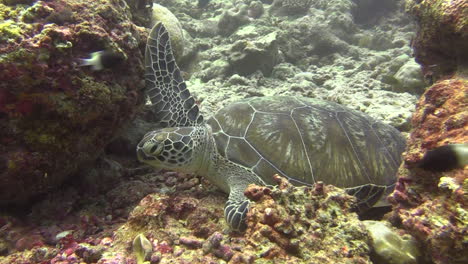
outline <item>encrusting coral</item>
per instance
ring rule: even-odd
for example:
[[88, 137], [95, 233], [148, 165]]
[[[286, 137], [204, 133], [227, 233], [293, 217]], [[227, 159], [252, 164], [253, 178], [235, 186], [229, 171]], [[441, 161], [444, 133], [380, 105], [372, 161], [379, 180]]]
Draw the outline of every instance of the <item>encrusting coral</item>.
[[436, 147], [451, 143], [459, 143], [468, 142], [468, 107], [467, 103], [468, 85], [468, 79], [454, 78], [438, 82], [426, 90], [420, 100], [412, 121], [413, 127], [404, 157], [404, 165], [400, 168], [398, 181], [394, 193], [390, 196], [390, 200], [394, 206], [392, 221], [418, 239], [425, 249], [428, 258], [437, 263], [465, 263], [468, 259], [468, 253], [465, 249], [467, 240], [466, 229], [468, 225], [467, 197], [468, 177], [467, 169], [458, 169], [446, 172], [431, 172], [420, 169], [416, 166], [426, 152]]
[[357, 214], [351, 211], [355, 203], [355, 198], [347, 194], [341, 189], [318, 182], [312, 187], [295, 187], [283, 178], [275, 174], [274, 179], [278, 183], [278, 187], [272, 189], [260, 186], [250, 185], [245, 192], [246, 196], [255, 201], [249, 211], [247, 218], [247, 224], [246, 239], [262, 258], [297, 262], [304, 262], [313, 263], [317, 262], [340, 263], [371, 263], [368, 257], [369, 251], [369, 237], [366, 229], [358, 219]]
[[412, 43], [417, 61], [422, 64], [423, 73], [435, 83], [421, 96], [412, 119], [412, 130], [403, 156], [404, 162], [400, 168], [398, 180], [394, 193], [388, 198], [394, 207], [390, 220], [397, 226], [414, 236], [422, 246], [428, 261], [438, 264], [455, 264], [468, 262], [467, 240], [468, 212], [466, 206], [468, 202], [468, 173], [466, 167], [443, 172], [426, 171], [418, 167], [424, 155], [432, 149], [449, 144], [464, 143], [468, 142], [468, 81], [466, 74], [468, 68], [464, 61], [467, 56], [468, 30], [468, 22], [466, 14], [468, 7], [467, 1], [422, 0], [424, 1], [407, 1], [407, 10], [416, 17], [419, 24], [419, 31]]
[[222, 194], [197, 191], [167, 194], [154, 194], [147, 196], [131, 214], [128, 222], [118, 230], [115, 243], [123, 252], [128, 251], [128, 241], [142, 232], [153, 244], [154, 252], [150, 259], [157, 259], [159, 263], [170, 263], [174, 261], [181, 263], [206, 263], [224, 261], [231, 263], [253, 263], [254, 261], [301, 262], [327, 261], [331, 263], [370, 263], [369, 256], [370, 249], [368, 245], [370, 239], [366, 229], [352, 209], [356, 198], [348, 195], [342, 190], [332, 186], [319, 183], [312, 187], [295, 187], [281, 177], [276, 176], [279, 186], [274, 188], [252, 185], [245, 191], [246, 195], [254, 201], [247, 217], [247, 229], [244, 234], [231, 233], [227, 236], [223, 230], [226, 226], [222, 210], [225, 199]]
[[[142, 55], [147, 32], [142, 28], [131, 23], [128, 6], [116, 4], [120, 1], [108, 0], [88, 1], [82, 0], [59, 0], [55, 1], [36, 1], [32, 3], [9, 1], [0, 1], [0, 51], [0, 146], [0, 204], [23, 203], [32, 197], [55, 188], [80, 168], [95, 159], [127, 120], [132, 117], [141, 99], [141, 78], [143, 74]], [[79, 58], [86, 58], [91, 52], [109, 50], [120, 54], [126, 58], [124, 64], [107, 70], [96, 72], [78, 65]]]
[[414, 50], [414, 55], [418, 63], [422, 64], [423, 72], [427, 75], [433, 75], [437, 78], [457, 70], [460, 65], [465, 64], [468, 56], [468, 2], [464, 0], [455, 0], [451, 1], [439, 0], [421, 0], [423, 1], [408, 0], [406, 3], [406, 11], [416, 17], [419, 26], [419, 30], [412, 42], [412, 46]]

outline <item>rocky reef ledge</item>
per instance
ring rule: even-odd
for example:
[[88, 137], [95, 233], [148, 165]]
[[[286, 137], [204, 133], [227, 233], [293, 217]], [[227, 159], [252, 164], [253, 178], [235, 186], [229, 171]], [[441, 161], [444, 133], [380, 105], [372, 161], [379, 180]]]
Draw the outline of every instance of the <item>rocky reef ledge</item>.
[[[124, 209], [115, 210], [102, 218], [100, 208], [88, 206], [79, 213], [80, 217], [66, 218], [70, 221], [53, 222], [20, 230], [18, 219], [8, 218], [0, 218], [6, 223], [0, 232], [8, 238], [21, 237], [14, 246], [17, 252], [1, 258], [0, 263], [40, 263], [46, 261], [53, 263], [139, 263], [137, 259], [155, 263], [268, 263], [274, 261], [281, 263], [327, 262], [334, 263], [372, 263], [370, 259], [371, 248], [369, 235], [365, 226], [351, 209], [355, 201], [354, 197], [348, 195], [342, 190], [333, 186], [319, 183], [312, 187], [294, 187], [283, 178], [275, 177], [279, 183], [278, 187], [249, 186], [245, 193], [254, 201], [247, 218], [247, 230], [242, 233], [229, 231], [224, 220], [223, 211], [226, 196], [207, 184], [200, 185], [199, 179], [187, 175], [167, 173], [162, 177], [141, 177], [139, 181], [147, 181], [148, 186], [161, 185], [159, 189], [166, 191], [149, 194], [130, 212], [127, 220], [116, 215]], [[112, 191], [117, 195], [112, 203], [100, 202], [110, 207], [119, 207], [118, 203], [130, 194], [144, 192], [140, 184], [133, 182], [115, 189], [128, 191]], [[127, 204], [126, 208], [131, 210], [131, 206]], [[145, 253], [141, 255], [142, 247]]]
[[[135, 25], [132, 21], [129, 7], [123, 2], [108, 0], [96, 0], [16, 1], [0, 1], [0, 179], [0, 205], [24, 203], [36, 196], [52, 190], [94, 161], [127, 121], [131, 119], [142, 101], [143, 51], [147, 34], [146, 29]], [[92, 52], [108, 50], [125, 58], [122, 65], [101, 71], [79, 66], [81, 58], [88, 58]]]

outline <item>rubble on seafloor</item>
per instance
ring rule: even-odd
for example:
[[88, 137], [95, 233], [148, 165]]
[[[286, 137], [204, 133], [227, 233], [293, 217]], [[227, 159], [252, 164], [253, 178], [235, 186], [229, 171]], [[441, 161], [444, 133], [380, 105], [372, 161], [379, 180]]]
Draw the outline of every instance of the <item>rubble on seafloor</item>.
[[[135, 238], [142, 234], [152, 243], [152, 249], [146, 260], [150, 263], [257, 263], [309, 263], [325, 261], [333, 263], [371, 263], [370, 256], [369, 235], [355, 213], [350, 212], [355, 199], [338, 188], [328, 185], [318, 184], [313, 187], [294, 187], [282, 178], [278, 187], [249, 186], [246, 193], [254, 202], [247, 218], [247, 230], [243, 233], [229, 231], [222, 212], [227, 196], [208, 184], [200, 184], [199, 178], [175, 173], [165, 173], [165, 175], [138, 178], [153, 187], [159, 184], [158, 189], [163, 191], [155, 191], [143, 198], [127, 218], [112, 217], [114, 211], [120, 212], [123, 208], [117, 208], [109, 212], [95, 204], [94, 212], [91, 208], [84, 208], [78, 213], [70, 212], [65, 220], [50, 219], [47, 224], [32, 226], [27, 231], [19, 229], [18, 219], [1, 219], [9, 222], [1, 227], [2, 238], [18, 236], [27, 237], [32, 241], [17, 240], [8, 256], [0, 257], [0, 263], [98, 263], [102, 264], [121, 263], [137, 263], [137, 257], [132, 252], [132, 244]], [[133, 194], [137, 195], [138, 190], [128, 189], [128, 192], [121, 191], [119, 196], [112, 199], [122, 199]], [[110, 208], [109, 201], [100, 201], [105, 208]], [[2, 239], [0, 244], [12, 242]], [[96, 215], [84, 216], [85, 212]], [[125, 207], [132, 208], [132, 204]]]
[[145, 197], [130, 215], [128, 222], [117, 231], [115, 241], [124, 253], [131, 251], [129, 241], [140, 234], [144, 234], [153, 244], [153, 254], [146, 259], [152, 263], [255, 263], [267, 263], [273, 261], [280, 263], [312, 263], [316, 261], [328, 261], [334, 263], [371, 263], [369, 256], [370, 250], [367, 230], [352, 210], [354, 198], [338, 188], [320, 183], [312, 187], [294, 187], [285, 180], [278, 177], [280, 185], [274, 188], [250, 185], [245, 194], [254, 201], [247, 217], [247, 229], [244, 233], [228, 232], [223, 213], [225, 195], [218, 193], [192, 193], [152, 194]]
[[[41, 201], [32, 206], [30, 211], [20, 212], [12, 210], [1, 210], [0, 215], [0, 264], [19, 263], [135, 263], [130, 251], [117, 251], [114, 235], [116, 230], [126, 222], [130, 213], [142, 198], [151, 193], [180, 193], [187, 192], [195, 196], [201, 193], [209, 193], [212, 188], [209, 184], [200, 185], [200, 178], [188, 175], [169, 172], [161, 173], [153, 173], [144, 168], [126, 169], [120, 178], [114, 178], [116, 184], [106, 189], [101, 189], [101, 194], [95, 194], [95, 190], [88, 188], [91, 183], [80, 185], [71, 183], [55, 193], [51, 193]], [[80, 175], [85, 179], [89, 173], [96, 173], [92, 171]], [[223, 201], [224, 195], [219, 193], [218, 200]], [[122, 243], [131, 244], [133, 238]], [[102, 172], [98, 172], [94, 177], [102, 176]]]
[[[197, 55], [179, 67], [188, 73], [187, 84], [192, 94], [200, 104], [200, 111], [206, 116], [235, 101], [254, 96], [269, 96], [286, 95], [310, 97], [334, 101], [367, 114], [405, 131], [409, 130], [409, 120], [418, 96], [423, 92], [425, 85], [420, 69], [411, 56], [410, 40], [415, 30], [415, 25], [404, 12], [404, 0], [374, 0], [370, 1], [340, 0], [319, 1], [299, 0], [295, 1], [223, 0], [213, 0], [204, 8], [196, 8], [193, 0], [161, 0], [157, 3], [169, 9], [179, 20], [187, 36], [185, 45], [189, 44], [197, 50]], [[294, 15], [282, 15], [284, 8], [293, 10], [298, 8], [302, 11]]]

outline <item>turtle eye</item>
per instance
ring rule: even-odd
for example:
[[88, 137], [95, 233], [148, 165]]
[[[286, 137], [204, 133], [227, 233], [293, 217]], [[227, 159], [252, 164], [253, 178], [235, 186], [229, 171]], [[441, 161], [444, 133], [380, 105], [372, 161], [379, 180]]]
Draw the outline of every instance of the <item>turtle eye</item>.
[[149, 151], [147, 153], [150, 155], [155, 156], [159, 155], [162, 151], [163, 149], [163, 145], [157, 142], [149, 142], [149, 146], [148, 146], [145, 148]]
[[150, 152], [154, 154], [154, 153], [157, 149], [157, 145], [153, 145], [155, 146], [151, 147]]

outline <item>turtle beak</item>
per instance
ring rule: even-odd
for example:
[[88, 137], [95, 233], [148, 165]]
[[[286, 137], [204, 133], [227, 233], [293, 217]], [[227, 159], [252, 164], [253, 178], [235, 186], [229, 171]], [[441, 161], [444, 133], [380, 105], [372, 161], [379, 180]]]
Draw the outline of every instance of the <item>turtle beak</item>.
[[[138, 146], [137, 149], [137, 155], [138, 159], [142, 162], [149, 161], [155, 161], [156, 159], [156, 155], [157, 155], [161, 152], [158, 150], [163, 148], [161, 146], [154, 146], [150, 148], [149, 149], [146, 145], [142, 147]], [[157, 147], [157, 150], [155, 151], [151, 151], [155, 149], [155, 147]]]
[[155, 161], [158, 156], [162, 153], [164, 146], [164, 144], [153, 137], [146, 137], [138, 144], [137, 149], [137, 155], [139, 160], [144, 162], [145, 161]]
[[146, 154], [142, 148], [138, 147], [137, 148], [137, 156], [139, 161], [143, 162], [147, 160], [151, 160], [152, 157], [151, 157], [147, 155]]
[[136, 151], [137, 153], [138, 160], [142, 162], [153, 160], [156, 158], [151, 155], [151, 152], [148, 152], [147, 142], [150, 142], [154, 134], [154, 130], [150, 132], [146, 133], [141, 141], [138, 143]]

